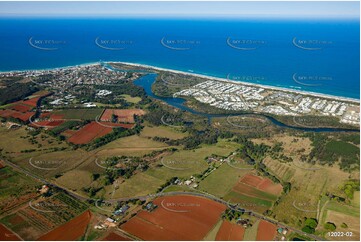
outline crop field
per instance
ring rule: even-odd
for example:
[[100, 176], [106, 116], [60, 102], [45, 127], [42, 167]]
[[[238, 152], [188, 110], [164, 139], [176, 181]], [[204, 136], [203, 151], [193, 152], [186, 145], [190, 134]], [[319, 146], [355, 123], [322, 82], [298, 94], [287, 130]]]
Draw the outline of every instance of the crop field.
[[202, 240], [218, 221], [220, 216], [226, 207], [223, 205], [208, 199], [190, 196], [170, 196], [157, 198], [154, 202], [158, 207], [151, 212], [145, 211], [140, 212], [126, 223], [121, 225], [121, 229], [143, 240]]
[[3, 223], [23, 238], [27, 240], [34, 240], [55, 228], [65, 223], [79, 214], [84, 211], [87, 207], [83, 204], [62, 193], [59, 193], [51, 197], [45, 198], [38, 198], [30, 200], [27, 204], [8, 216], [4, 217], [1, 221]]
[[218, 169], [213, 172], [202, 181], [201, 181], [199, 185], [199, 189], [222, 198], [228, 193], [230, 192], [232, 188], [242, 176], [250, 172], [250, 170], [238, 169], [228, 165], [227, 163], [223, 163]]
[[259, 223], [258, 228], [256, 240], [259, 241], [273, 241], [277, 233], [277, 226], [267, 221], [263, 220], [262, 219]]
[[36, 193], [36, 188], [40, 183], [37, 182], [22, 174], [16, 172], [9, 167], [5, 167], [0, 170], [0, 196], [1, 200], [0, 205], [0, 214], [4, 214], [6, 212], [38, 196]]
[[73, 134], [68, 140], [70, 142], [76, 144], [86, 144], [92, 141], [97, 138], [101, 137], [112, 132], [112, 128], [100, 125], [94, 121], [86, 125]]
[[15, 234], [5, 227], [4, 225], [0, 224], [0, 241], [21, 241], [21, 239]]
[[243, 177], [233, 186], [232, 190], [225, 195], [224, 199], [234, 203], [238, 203], [242, 207], [256, 211], [263, 212], [270, 208], [277, 199], [281, 192], [283, 187], [278, 184], [275, 184], [268, 179], [259, 177], [249, 174], [248, 174]]
[[146, 113], [143, 110], [139, 109], [106, 109], [103, 113], [100, 119], [100, 121], [110, 122], [112, 121], [112, 117], [113, 115], [117, 118], [117, 122], [126, 123], [134, 123], [134, 115], [142, 116]]
[[111, 232], [111, 233], [106, 236], [106, 237], [101, 240], [104, 241], [130, 241], [132, 240], [124, 236], [118, 234], [114, 232]]
[[217, 234], [216, 239], [218, 241], [242, 241], [244, 236], [245, 230], [242, 226], [235, 224], [225, 220], [222, 224]]
[[82, 236], [83, 236], [91, 219], [92, 215], [89, 211], [85, 211], [85, 212], [75, 218], [55, 229], [40, 237], [38, 240], [43, 241], [73, 241], [77, 240]]
[[52, 113], [55, 115], [59, 115], [57, 116], [63, 119], [85, 120], [89, 120], [92, 121], [96, 119], [96, 117], [101, 115], [103, 111], [103, 109], [93, 109], [87, 108], [89, 109], [73, 109], [57, 110]]

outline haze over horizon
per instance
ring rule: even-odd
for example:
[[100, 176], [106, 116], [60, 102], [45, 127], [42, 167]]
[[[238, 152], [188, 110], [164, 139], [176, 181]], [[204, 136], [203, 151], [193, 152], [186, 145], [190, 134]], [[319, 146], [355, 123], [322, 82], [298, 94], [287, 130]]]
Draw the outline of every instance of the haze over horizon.
[[359, 19], [359, 1], [347, 2], [339, 2], [0, 2], [0, 16], [5, 17], [13, 16], [62, 17], [138, 17], [171, 17], [225, 17], [238, 18], [247, 17], [308, 18]]

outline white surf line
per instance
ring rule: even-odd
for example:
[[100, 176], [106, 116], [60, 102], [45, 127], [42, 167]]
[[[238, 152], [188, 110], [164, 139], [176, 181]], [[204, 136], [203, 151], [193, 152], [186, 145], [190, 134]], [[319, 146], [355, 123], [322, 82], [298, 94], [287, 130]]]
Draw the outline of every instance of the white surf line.
[[247, 82], [239, 81], [227, 80], [226, 78], [222, 78], [204, 75], [202, 74], [197, 74], [189, 72], [175, 70], [173, 69], [164, 68], [148, 65], [136, 63], [124, 62], [109, 62], [112, 63], [118, 63], [137, 67], [144, 68], [148, 68], [160, 71], [165, 71], [180, 74], [193, 76], [205, 79], [231, 83], [236, 84], [241, 84], [246, 86], [257, 87], [273, 90], [279, 91], [283, 91], [293, 93], [306, 95], [311, 96], [318, 98], [322, 97], [323, 98], [342, 101], [351, 102], [355, 103], [360, 104], [360, 99], [351, 98], [326, 94], [306, 91], [301, 91], [289, 88], [281, 87], [277, 87], [268, 85], [251, 83]]

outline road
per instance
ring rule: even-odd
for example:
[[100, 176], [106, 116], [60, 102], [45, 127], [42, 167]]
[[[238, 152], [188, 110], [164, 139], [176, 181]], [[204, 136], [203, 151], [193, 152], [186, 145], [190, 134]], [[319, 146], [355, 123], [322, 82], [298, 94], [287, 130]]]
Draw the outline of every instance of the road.
[[[229, 208], [237, 211], [250, 213], [250, 215], [260, 219], [262, 219], [274, 224], [279, 227], [287, 228], [288, 230], [293, 231], [301, 235], [303, 235], [315, 240], [320, 241], [324, 241], [325, 239], [312, 234], [309, 234], [297, 229], [279, 222], [263, 215], [255, 212], [251, 210], [243, 209], [237, 206], [226, 201], [216, 197], [210, 194], [195, 192], [169, 192], [165, 193], [161, 192], [160, 193], [147, 195], [143, 196], [138, 196], [126, 198], [103, 200], [103, 202], [112, 203], [121, 201], [125, 201], [133, 199], [137, 199], [145, 201], [145, 200], [153, 198], [165, 196], [184, 195], [190, 195], [194, 196], [203, 197], [225, 205]], [[30, 172], [11, 162], [4, 159], [5, 164], [20, 172], [37, 180], [43, 183], [56, 188], [62, 190], [71, 196], [79, 200], [84, 202], [89, 200], [90, 198], [81, 195], [77, 193], [59, 185], [48, 181]]]

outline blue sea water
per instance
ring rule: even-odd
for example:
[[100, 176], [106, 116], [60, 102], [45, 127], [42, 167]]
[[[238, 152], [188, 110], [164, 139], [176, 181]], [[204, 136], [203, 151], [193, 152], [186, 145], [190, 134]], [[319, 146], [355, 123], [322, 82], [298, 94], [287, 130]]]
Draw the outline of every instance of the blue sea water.
[[296, 89], [352, 98], [360, 98], [360, 36], [358, 20], [318, 20], [234, 19], [214, 19], [134, 18], [13, 18], [0, 18], [0, 71], [31, 69], [41, 69], [75, 65], [100, 61], [115, 61], [132, 62], [225, 78], [242, 81]]

